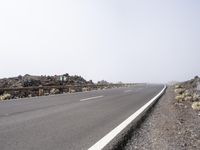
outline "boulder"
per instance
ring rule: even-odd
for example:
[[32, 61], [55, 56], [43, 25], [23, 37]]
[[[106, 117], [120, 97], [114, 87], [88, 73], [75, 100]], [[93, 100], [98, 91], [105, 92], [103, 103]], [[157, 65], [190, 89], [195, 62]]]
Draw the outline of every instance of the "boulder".
[[57, 94], [59, 94], [60, 90], [59, 92], [59, 89], [52, 88], [50, 91], [51, 96], [52, 95]]
[[1, 96], [0, 95], [0, 100], [6, 100], [11, 98], [11, 94], [6, 93], [4, 94]]
[[37, 86], [41, 85], [41, 81], [40, 80], [36, 80], [31, 78], [23, 81], [23, 85], [24, 87]]
[[191, 92], [190, 94], [189, 90], [187, 90], [184, 92], [184, 96], [191, 96]]
[[175, 85], [175, 89], [181, 88], [181, 86], [179, 85]]
[[[34, 87], [43, 86], [43, 87], [50, 86], [55, 86], [53, 87], [60, 86], [67, 86], [80, 85], [80, 86], [94, 85], [94, 84], [91, 79], [88, 81], [83, 78], [83, 77], [75, 75], [76, 76], [71, 76], [67, 73], [62, 75], [49, 76], [43, 75], [45, 76], [36, 76], [27, 74], [23, 76], [19, 75], [18, 77], [6, 78], [0, 79], [0, 88], [17, 88], [30, 87]], [[28, 91], [23, 90], [9, 91], [10, 95], [11, 93], [11, 98], [18, 98], [29, 97], [30, 95], [34, 96], [43, 95], [49, 95], [46, 93], [44, 93], [48, 91], [47, 90], [38, 90], [40, 91], [33, 89], [33, 90], [30, 88], [32, 90], [26, 90]], [[64, 92], [68, 92], [68, 88], [64, 89], [66, 90], [60, 89], [50, 89], [52, 90], [47, 92], [49, 93], [50, 94], [58, 94], [64, 91]], [[81, 87], [70, 91], [71, 92], [75, 92], [82, 91], [82, 89]], [[4, 95], [3, 97], [4, 91], [0, 90], [1, 99], [5, 99]], [[61, 76], [63, 80], [59, 81]], [[7, 97], [6, 97], [7, 99], [9, 98]]]

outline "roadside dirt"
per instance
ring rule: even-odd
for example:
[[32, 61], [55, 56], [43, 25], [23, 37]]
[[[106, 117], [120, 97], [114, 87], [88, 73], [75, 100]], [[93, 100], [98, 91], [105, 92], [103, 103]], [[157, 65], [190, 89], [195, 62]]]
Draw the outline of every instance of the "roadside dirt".
[[131, 134], [131, 138], [126, 145], [124, 149], [129, 150], [168, 150], [196, 150], [200, 149], [200, 111], [194, 111], [191, 107], [191, 103], [178, 103], [175, 99], [174, 87], [168, 87], [168, 88], [165, 94], [157, 103], [144, 120]]

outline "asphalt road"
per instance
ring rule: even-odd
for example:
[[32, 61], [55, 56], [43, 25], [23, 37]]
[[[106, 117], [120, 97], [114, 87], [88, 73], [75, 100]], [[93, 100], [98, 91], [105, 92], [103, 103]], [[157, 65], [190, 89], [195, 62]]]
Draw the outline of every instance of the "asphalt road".
[[0, 150], [72, 150], [70, 149], [76, 150], [87, 149], [94, 144], [109, 132], [126, 119], [162, 90], [163, 85], [134, 85], [136, 86], [103, 90], [99, 90], [87, 92], [70, 94], [65, 94], [53, 96], [48, 96], [5, 101], [0, 102]]

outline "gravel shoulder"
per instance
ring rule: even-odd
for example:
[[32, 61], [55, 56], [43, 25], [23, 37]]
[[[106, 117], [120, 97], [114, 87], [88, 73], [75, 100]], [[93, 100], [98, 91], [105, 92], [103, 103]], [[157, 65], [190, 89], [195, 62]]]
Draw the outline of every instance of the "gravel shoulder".
[[150, 150], [196, 150], [200, 148], [200, 111], [195, 111], [191, 108], [191, 104], [186, 102], [187, 103], [178, 103], [175, 99], [174, 87], [170, 86], [166, 91], [166, 92], [144, 119], [144, 121], [131, 133], [131, 138], [128, 142], [125, 147], [126, 150], [134, 150], [132, 149], [145, 150], [147, 149]]

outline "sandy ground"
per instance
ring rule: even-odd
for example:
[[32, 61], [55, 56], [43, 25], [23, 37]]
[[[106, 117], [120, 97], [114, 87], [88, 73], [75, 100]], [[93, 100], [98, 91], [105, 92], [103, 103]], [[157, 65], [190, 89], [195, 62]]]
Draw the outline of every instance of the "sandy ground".
[[128, 142], [125, 147], [126, 150], [131, 150], [135, 149], [142, 150], [200, 150], [200, 112], [192, 110], [190, 102], [185, 104], [179, 103], [174, 99], [175, 95], [173, 87], [168, 87], [168, 88], [165, 94], [158, 102], [154, 107], [149, 113], [141, 124], [131, 134], [132, 138]]

